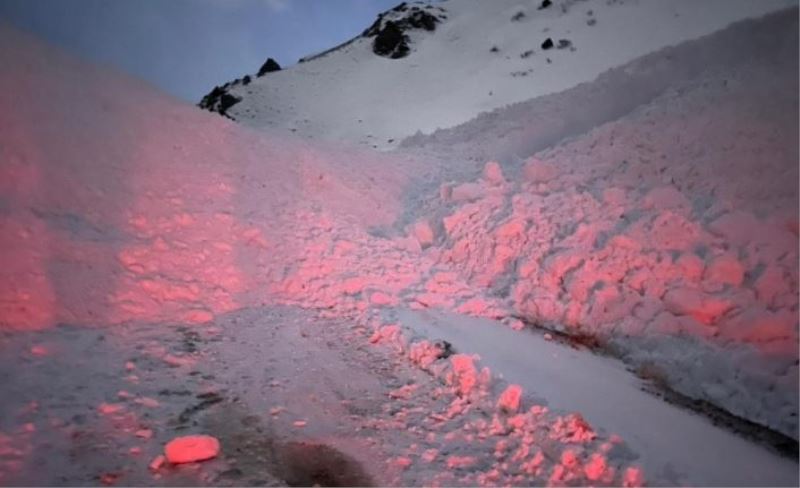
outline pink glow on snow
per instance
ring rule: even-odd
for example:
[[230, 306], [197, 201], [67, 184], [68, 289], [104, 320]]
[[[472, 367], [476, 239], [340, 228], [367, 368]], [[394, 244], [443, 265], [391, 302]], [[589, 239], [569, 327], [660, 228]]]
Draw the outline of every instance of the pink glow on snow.
[[216, 438], [206, 435], [189, 435], [176, 438], [166, 444], [164, 451], [167, 461], [173, 464], [178, 464], [189, 463], [207, 460], [216, 457], [220, 451], [220, 443]]
[[[362, 226], [390, 225], [403, 212], [401, 194], [415, 164], [402, 168], [390, 157], [370, 156], [337, 147], [311, 146], [300, 141], [255, 134], [161, 96], [135, 81], [82, 64], [18, 34], [8, 32], [5, 37], [27, 48], [3, 54], [28, 71], [7, 71], [0, 79], [0, 87], [10, 94], [25, 86], [14, 99], [4, 97], [2, 114], [15, 113], [12, 124], [3, 119], [0, 183], [4, 206], [0, 221], [0, 270], [0, 319], [4, 328], [40, 329], [59, 323], [102, 325], [133, 321], [200, 324], [245, 305], [279, 301], [333, 303], [352, 309], [398, 304], [397, 293], [419, 279], [409, 262], [398, 266], [413, 241], [408, 238], [404, 249], [370, 266], [362, 252], [372, 241]], [[348, 298], [365, 292], [372, 302]], [[396, 242], [385, 242], [382, 248], [396, 250]], [[333, 288], [319, 280], [336, 279]], [[353, 279], [340, 289], [340, 278]]]
[[515, 413], [519, 410], [522, 396], [522, 388], [518, 385], [509, 385], [503, 392], [498, 400], [497, 405], [498, 408], [509, 413]]
[[[493, 186], [494, 163], [486, 163], [483, 180], [475, 180], [467, 198], [441, 219], [448, 240], [438, 256], [441, 262], [459, 268], [477, 287], [509, 282], [513, 309], [533, 323], [567, 326], [603, 336], [607, 329], [632, 336], [652, 334], [691, 335], [725, 343], [730, 340], [749, 343], [768, 354], [786, 357], [797, 356], [797, 238], [782, 221], [762, 220], [745, 211], [731, 211], [706, 223], [695, 217], [688, 193], [659, 181], [638, 200], [623, 187], [605, 188], [599, 199], [573, 188], [591, 174], [586, 168], [549, 162], [533, 157], [523, 167], [525, 182], [517, 189]], [[475, 302], [461, 304], [460, 312], [492, 317], [491, 307]], [[637, 216], [628, 226], [618, 224], [627, 215]], [[453, 201], [452, 189], [442, 194], [443, 201]], [[776, 319], [776, 306], [788, 312]], [[511, 204], [511, 214], [506, 213], [503, 201]], [[575, 223], [573, 231], [563, 232], [569, 223]]]
[[[560, 326], [601, 336], [692, 336], [704, 341], [753, 345], [768, 357], [797, 358], [797, 216], [760, 218], [755, 210], [734, 210], [728, 201], [716, 202], [707, 215], [695, 215], [690, 193], [658, 175], [629, 181], [647, 169], [638, 163], [610, 175], [596, 193], [582, 189], [596, 180], [595, 164], [558, 157], [531, 157], [522, 168], [522, 182], [509, 183], [497, 162], [488, 162], [478, 180], [442, 185], [439, 196], [448, 213], [441, 217], [424, 216], [407, 227], [405, 236], [377, 237], [366, 229], [393, 224], [403, 212], [403, 189], [408, 176], [377, 158], [331, 156], [297, 143], [256, 137], [157, 98], [143, 97], [124, 80], [122, 94], [106, 91], [120, 80], [87, 86], [40, 78], [29, 93], [53, 93], [65, 105], [52, 107], [32, 96], [21, 102], [50, 117], [22, 120], [1, 137], [14, 142], [12, 155], [1, 154], [0, 188], [9, 205], [0, 216], [0, 320], [7, 329], [40, 329], [62, 322], [102, 325], [132, 321], [201, 324], [246, 305], [286, 303], [319, 310], [321, 316], [363, 318], [367, 312], [397, 306], [445, 308], [466, 314], [505, 319], [514, 314], [539, 325]], [[513, 384], [500, 395], [492, 421], [468, 436], [509, 436], [514, 442], [496, 441], [495, 457], [523, 466], [524, 472], [560, 485], [585, 478], [602, 483], [619, 475], [602, 454], [579, 451], [599, 436], [579, 414], [556, 416], [537, 406], [519, 414], [522, 390]], [[472, 410], [471, 400], [485, 394], [491, 377], [472, 355], [455, 354], [439, 369], [454, 396], [444, 411], [429, 415], [442, 425]], [[377, 324], [369, 342], [390, 346], [424, 369], [434, 368], [444, 350], [426, 340], [409, 345], [399, 324]], [[220, 452], [217, 440], [200, 436], [168, 443], [166, 453], [172, 463], [206, 459]], [[102, 403], [97, 412], [139, 437], [142, 431], [124, 404]], [[190, 368], [197, 359], [155, 348], [144, 353], [177, 368]], [[473, 467], [476, 458], [450, 455], [443, 461], [449, 470]], [[97, 121], [72, 120], [72, 108], [81, 104], [94, 110]], [[562, 449], [549, 464], [535, 442], [547, 440]], [[388, 393], [393, 402], [412, 398], [417, 389], [410, 384]], [[624, 486], [640, 486], [644, 479], [640, 469], [626, 468]], [[15, 84], [29, 82], [0, 77], [0, 92], [11, 93]], [[134, 396], [134, 405], [159, 409], [157, 400]], [[492, 468], [482, 480], [496, 481], [504, 470]], [[722, 182], [718, 187], [735, 202], [739, 197]], [[444, 456], [425, 451], [430, 464]], [[23, 454], [9, 450], [12, 465]], [[505, 291], [499, 300], [485, 289]], [[408, 427], [399, 414], [394, 427]], [[450, 441], [463, 433], [447, 432]], [[69, 86], [84, 86], [77, 94]], [[521, 320], [508, 321], [521, 329]]]
[[450, 357], [453, 370], [451, 378], [451, 382], [455, 384], [460, 395], [469, 395], [478, 385], [478, 372], [472, 357], [464, 354], [457, 354]]

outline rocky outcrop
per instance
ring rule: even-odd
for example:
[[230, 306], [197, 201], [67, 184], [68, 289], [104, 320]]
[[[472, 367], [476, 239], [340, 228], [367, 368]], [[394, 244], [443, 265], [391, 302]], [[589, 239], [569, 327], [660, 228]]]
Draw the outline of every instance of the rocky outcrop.
[[[230, 88], [234, 87], [240, 84], [246, 86], [252, 82], [252, 78], [249, 74], [243, 77], [226, 83], [221, 86], [215, 86], [213, 90], [204, 96], [198, 104], [200, 108], [214, 112], [232, 120], [236, 120], [226, 112], [234, 105], [242, 101], [242, 97], [230, 93]], [[282, 70], [280, 66], [273, 58], [268, 58], [258, 71], [256, 77], [261, 77], [269, 73]]]
[[378, 55], [394, 59], [402, 58], [408, 55], [411, 50], [410, 45], [411, 39], [407, 32], [415, 30], [422, 30], [430, 32], [435, 31], [437, 24], [446, 19], [445, 10], [439, 7], [418, 3], [411, 5], [404, 2], [392, 9], [379, 15], [376, 21], [362, 33], [362, 37], [373, 38], [373, 52]]
[[[358, 36], [337, 46], [317, 54], [301, 58], [298, 63], [304, 63], [332, 53], [363, 39], [372, 39], [372, 51], [377, 55], [393, 59], [398, 59], [408, 56], [412, 50], [413, 39], [410, 33], [414, 31], [432, 32], [436, 30], [436, 25], [447, 19], [444, 8], [419, 2], [408, 3], [404, 2], [393, 8], [379, 15], [375, 22]], [[215, 86], [213, 90], [203, 97], [198, 106], [203, 109], [214, 112], [234, 120], [227, 112], [233, 106], [241, 101], [242, 97], [231, 93], [231, 88], [240, 84], [246, 86], [253, 82], [253, 77], [249, 75], [220, 86]], [[278, 62], [268, 57], [258, 71], [255, 77], [259, 78], [282, 69]]]
[[257, 73], [257, 77], [262, 77], [268, 73], [273, 72], [280, 71], [281, 69], [280, 65], [272, 58], [268, 58], [265, 62], [261, 67]]
[[213, 90], [203, 97], [198, 106], [203, 109], [217, 113], [230, 119], [235, 120], [226, 111], [243, 99], [229, 93], [227, 89], [237, 83], [241, 80], [237, 80], [233, 83], [227, 83], [221, 86], [215, 86]]

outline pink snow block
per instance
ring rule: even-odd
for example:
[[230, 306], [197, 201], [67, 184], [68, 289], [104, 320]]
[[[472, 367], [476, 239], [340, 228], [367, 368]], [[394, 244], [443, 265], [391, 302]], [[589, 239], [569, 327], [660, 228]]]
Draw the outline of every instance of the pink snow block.
[[597, 481], [604, 477], [608, 471], [607, 460], [602, 454], [595, 453], [590, 456], [588, 461], [584, 466], [584, 475], [591, 481]]
[[467, 182], [452, 188], [450, 199], [455, 202], [465, 202], [479, 199], [483, 196], [484, 190], [480, 184]]
[[393, 297], [385, 293], [381, 292], [373, 292], [370, 297], [370, 303], [374, 305], [382, 306], [389, 305], [394, 305], [396, 301]]
[[734, 256], [730, 254], [725, 254], [713, 260], [706, 270], [704, 277], [706, 281], [713, 283], [729, 284], [735, 286], [741, 285], [743, 281], [745, 270], [740, 261]]
[[488, 182], [494, 185], [499, 185], [505, 183], [505, 179], [503, 174], [502, 169], [499, 163], [495, 161], [490, 161], [485, 164], [483, 172], [483, 179]]
[[510, 413], [515, 413], [519, 411], [522, 393], [522, 389], [519, 385], [513, 384], [507, 387], [500, 396], [500, 397], [497, 403], [497, 408]]
[[776, 312], [772, 312], [763, 308], [752, 308], [744, 312], [733, 319], [725, 323], [721, 330], [721, 337], [743, 342], [757, 343], [773, 341], [782, 339], [796, 341], [797, 335], [796, 329], [797, 315], [788, 310], [780, 310]]
[[641, 469], [637, 467], [630, 467], [625, 470], [623, 478], [623, 487], [639, 487], [644, 486], [645, 482], [643, 473]]
[[705, 270], [705, 265], [702, 259], [695, 254], [691, 253], [684, 253], [676, 260], [675, 264], [680, 271], [683, 278], [687, 281], [693, 283], [699, 282]]
[[729, 301], [706, 294], [699, 290], [688, 288], [680, 288], [670, 290], [665, 294], [664, 299], [665, 308], [669, 311], [678, 316], [687, 315], [692, 317], [699, 322], [708, 325], [714, 324], [718, 318], [731, 309], [733, 305]]
[[422, 248], [426, 248], [433, 244], [435, 238], [435, 234], [429, 222], [425, 221], [421, 221], [414, 224], [412, 231], [419, 244]]
[[170, 463], [177, 464], [196, 462], [211, 459], [217, 456], [220, 451], [220, 443], [216, 438], [206, 435], [190, 435], [188, 436], [178, 437], [166, 444], [165, 449], [166, 458]]
[[153, 471], [158, 471], [164, 464], [166, 460], [165, 456], [163, 455], [158, 455], [157, 457], [153, 459], [149, 465], [149, 468]]
[[531, 157], [525, 164], [523, 169], [523, 173], [525, 180], [531, 183], [545, 183], [555, 178], [557, 174], [557, 168], [553, 165]]
[[451, 357], [452, 373], [452, 383], [455, 383], [459, 391], [463, 395], [469, 395], [477, 385], [478, 381], [478, 373], [472, 357], [464, 354], [456, 354]]

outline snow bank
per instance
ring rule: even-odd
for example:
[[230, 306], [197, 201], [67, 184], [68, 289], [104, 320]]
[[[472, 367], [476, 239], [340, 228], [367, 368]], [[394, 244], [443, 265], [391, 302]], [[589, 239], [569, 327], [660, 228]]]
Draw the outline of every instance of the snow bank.
[[756, 30], [760, 36], [769, 31], [769, 42], [754, 42], [747, 56], [728, 66], [717, 65], [674, 87], [629, 115], [529, 157], [518, 166], [506, 164], [506, 178], [498, 176], [497, 163], [488, 163], [482, 178], [448, 188], [440, 194], [441, 233], [434, 253], [438, 263], [459, 269], [472, 285], [488, 288], [519, 317], [532, 324], [596, 338], [637, 365], [657, 368], [671, 386], [693, 397], [702, 399], [797, 438], [798, 380], [798, 230], [797, 28], [796, 11], [766, 19]]
[[[597, 439], [613, 442], [624, 438], [626, 448], [636, 453], [635, 466], [642, 466], [648, 486], [674, 486], [791, 485], [797, 483], [797, 465], [793, 460], [776, 457], [763, 447], [755, 445], [730, 432], [718, 428], [700, 416], [665, 402], [643, 390], [642, 382], [629, 374], [618, 361], [567, 347], [545, 339], [541, 335], [514, 331], [495, 321], [454, 314], [438, 310], [413, 311], [399, 308], [384, 312], [385, 321], [401, 324], [408, 337], [436, 337], [449, 342], [455, 351], [467, 351], [481, 358], [479, 363], [470, 363], [474, 372], [479, 367], [490, 367], [499, 410], [523, 411], [537, 409], [538, 424], [547, 418], [544, 410], [578, 412], [553, 418], [549, 437], [569, 446], [590, 444]], [[591, 456], [584, 456], [586, 475], [591, 482], [594, 470], [589, 466], [603, 463], [597, 458], [590, 464]], [[616, 453], [603, 461], [618, 459], [620, 448]]]
[[414, 164], [396, 157], [371, 155], [322, 145], [312, 146], [296, 139], [258, 134], [160, 94], [144, 83], [75, 60], [5, 26], [0, 29], [0, 59], [8, 68], [0, 73], [0, 247], [0, 321], [5, 328], [43, 328], [57, 323], [106, 324], [133, 320], [207, 322], [216, 315], [264, 298], [256, 289], [296, 257], [296, 248], [281, 254], [285, 234], [294, 232], [291, 221], [284, 218], [300, 211], [336, 213], [338, 219], [373, 226], [390, 224], [401, 210], [400, 196]]

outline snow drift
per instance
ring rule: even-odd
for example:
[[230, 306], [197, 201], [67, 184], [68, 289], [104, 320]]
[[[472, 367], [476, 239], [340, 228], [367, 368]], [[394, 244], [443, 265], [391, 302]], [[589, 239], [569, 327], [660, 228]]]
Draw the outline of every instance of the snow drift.
[[[708, 0], [701, 2], [683, 0], [593, 1], [560, 0], [543, 9], [541, 0], [448, 0], [427, 5], [423, 2], [407, 2], [382, 14], [375, 24], [358, 37], [318, 55], [305, 57], [300, 63], [249, 82], [232, 82], [223, 90], [233, 104], [225, 110], [225, 114], [246, 125], [258, 128], [273, 128], [315, 139], [339, 140], [382, 149], [395, 147], [405, 138], [419, 132], [426, 134], [463, 123], [486, 111], [560, 91], [591, 80], [609, 68], [622, 65], [658, 49], [709, 34], [733, 22], [794, 5], [791, 1]], [[387, 22], [394, 26], [388, 57], [375, 52], [375, 33], [385, 32]], [[404, 46], [402, 57], [392, 55], [395, 44]]]
[[246, 302], [244, 295], [258, 296], [250, 280], [268, 281], [270, 276], [255, 276], [248, 260], [260, 251], [271, 264], [293, 262], [294, 249], [284, 249], [281, 234], [293, 232], [292, 215], [305, 209], [314, 214], [329, 210], [343, 221], [354, 220], [369, 226], [390, 223], [399, 211], [399, 197], [412, 164], [399, 164], [398, 158], [368, 155], [342, 149], [313, 147], [299, 140], [257, 134], [164, 96], [143, 83], [74, 60], [4, 26], [0, 56], [10, 68], [0, 75], [0, 189], [0, 241], [0, 319], [6, 328], [37, 328], [59, 323], [102, 324], [133, 320], [174, 320], [203, 321]]
[[435, 216], [423, 221], [438, 231], [438, 260], [459, 267], [472, 284], [490, 289], [525, 321], [578, 336], [589, 335], [687, 395], [721, 405], [731, 411], [797, 438], [798, 331], [798, 230], [797, 20], [793, 9], [758, 21], [746, 21], [704, 39], [659, 52], [607, 73], [593, 83], [487, 114], [461, 126], [403, 143], [419, 153], [464, 158], [461, 163], [442, 170], [445, 177], [474, 175], [477, 162], [494, 154], [505, 163], [506, 179], [495, 165], [487, 165], [482, 177], [470, 183], [444, 183], [439, 199], [418, 205]]
[[[797, 245], [797, 11], [789, 10], [639, 59], [580, 86], [494, 112], [448, 130], [407, 140], [403, 152], [375, 153], [295, 138], [269, 129], [259, 132], [173, 101], [140, 82], [80, 63], [8, 28], [0, 27], [0, 60], [15, 69], [0, 72], [0, 319], [3, 330], [43, 329], [61, 323], [99, 326], [124, 323], [207, 324], [244, 307], [290, 305], [316, 310], [319, 318], [339, 319], [375, 329], [372, 343], [394, 347], [408, 361], [431, 370], [458, 397], [446, 407], [453, 418], [471, 409], [503, 410], [502, 422], [475, 421], [476, 432], [520, 437], [508, 473], [496, 472], [494, 461], [478, 463], [474, 456], [450, 455], [446, 461], [448, 470], [476, 470], [471, 481], [526, 480], [641, 484], [643, 475], [622, 455], [613, 470], [604, 463], [617, 444], [577, 415], [549, 412], [509, 385], [495, 401], [486, 375], [467, 350], [454, 354], [434, 336], [410, 345], [402, 338], [408, 324], [386, 317], [397, 309], [434, 309], [493, 318], [517, 330], [530, 324], [585, 337], [663, 385], [797, 439]], [[301, 134], [363, 142], [363, 130], [339, 122], [342, 114], [365, 116], [363, 124], [379, 128], [386, 99], [308, 96], [323, 112]], [[249, 84], [255, 88], [320, 70], [308, 83], [349, 75], [335, 64], [350, 50], [368, 48], [363, 39], [295, 68], [271, 73]], [[470, 17], [453, 5], [433, 33], [423, 28], [409, 34], [413, 51], [401, 59], [369, 58], [406, 67], [439, 52], [425, 45], [434, 36], [455, 35]], [[602, 26], [587, 23], [579, 3], [564, 3], [574, 10], [545, 13], [566, 25]], [[435, 128], [412, 125], [402, 111], [385, 126], [396, 137]], [[442, 122], [413, 109], [419, 119], [452, 126], [493, 105], [478, 103]], [[625, 106], [592, 101], [611, 93], [616, 101], [631, 87], [638, 88]], [[287, 120], [272, 115], [252, 118], [253, 125], [281, 127]], [[659, 11], [655, 2], [638, 2], [615, 12]], [[530, 448], [537, 438], [556, 438], [552, 453]], [[598, 73], [597, 65], [563, 82], [565, 87]], [[728, 9], [735, 18], [776, 3]], [[555, 90], [556, 83], [542, 92], [518, 91], [502, 103]], [[505, 22], [522, 22], [514, 2]], [[691, 32], [705, 32], [729, 17], [719, 18]], [[394, 395], [412, 399], [412, 389], [399, 387]], [[463, 100], [442, 98], [436, 111]], [[610, 25], [623, 21], [607, 12]]]

